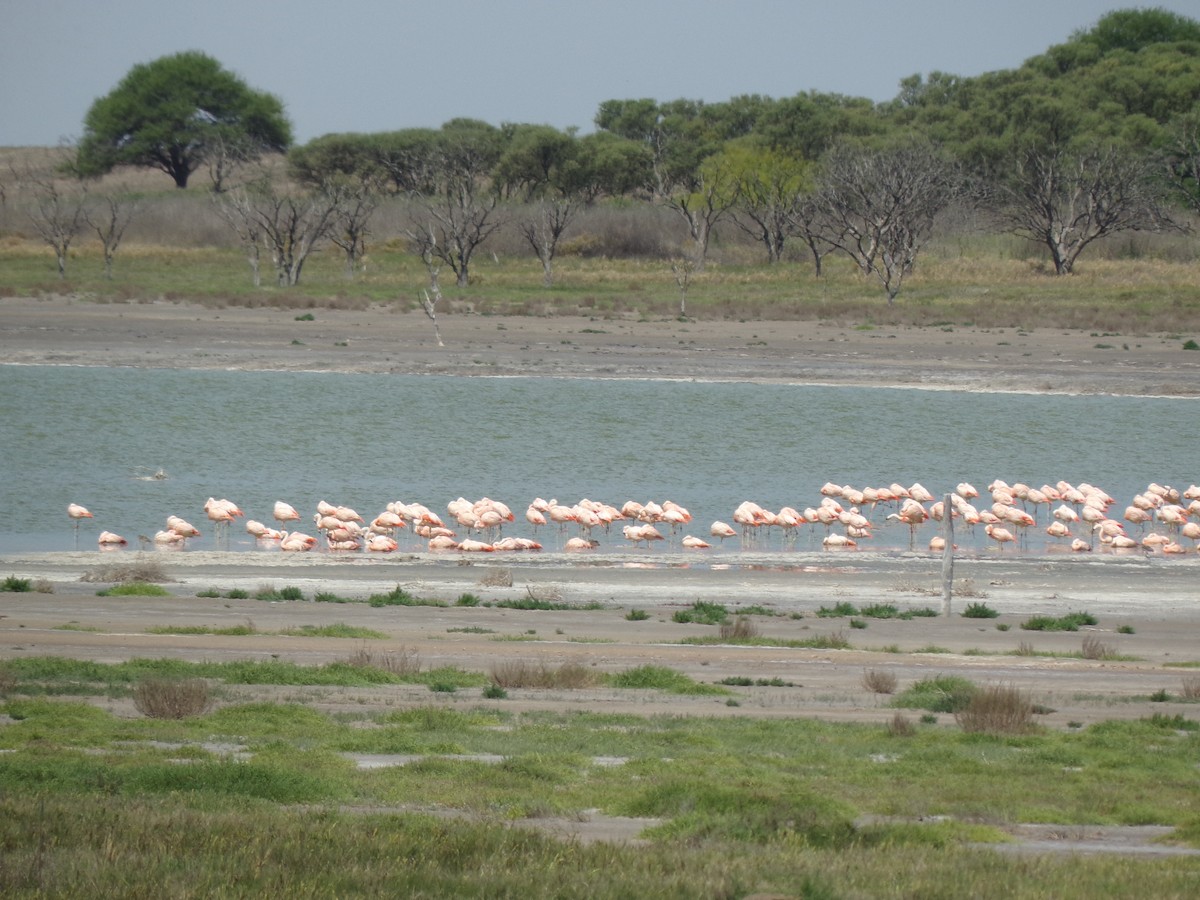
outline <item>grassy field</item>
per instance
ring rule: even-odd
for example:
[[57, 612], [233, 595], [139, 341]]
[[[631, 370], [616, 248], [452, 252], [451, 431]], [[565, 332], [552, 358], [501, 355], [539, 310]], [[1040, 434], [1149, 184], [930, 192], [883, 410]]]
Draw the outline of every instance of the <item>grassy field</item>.
[[[1106, 855], [1004, 856], [1005, 826], [1025, 822], [1053, 823], [1065, 832], [1091, 825], [1175, 825], [1175, 839], [1200, 847], [1195, 777], [1196, 724], [1175, 715], [1104, 723], [1070, 732], [976, 733], [935, 725], [936, 715], [910, 716], [914, 693], [896, 698], [903, 724], [863, 725], [790, 718], [775, 720], [506, 711], [503, 690], [455, 704], [328, 713], [303, 700], [246, 699], [246, 685], [382, 685], [401, 679], [361, 653], [344, 663], [314, 668], [279, 662], [214, 664], [157, 659], [107, 665], [40, 656], [11, 660], [0, 666], [0, 847], [0, 892], [7, 897], [106, 895], [234, 896], [387, 894], [409, 896], [740, 897], [758, 892], [804, 897], [1003, 897], [1190, 896], [1200, 865], [1195, 857], [1141, 859]], [[203, 679], [217, 702], [211, 711], [179, 719], [118, 716], [85, 701], [90, 696], [124, 697], [151, 679]], [[598, 815], [644, 819], [642, 840], [632, 843], [565, 841], [546, 833], [539, 822]], [[628, 691], [711, 689], [668, 669], [650, 666], [615, 674], [610, 683]], [[435, 670], [420, 676], [432, 691], [476, 690], [490, 679], [482, 673]], [[359, 769], [355, 755], [410, 756], [406, 765]]]
[[[887, 307], [881, 286], [843, 258], [828, 256], [820, 279], [805, 248], [795, 240], [785, 262], [768, 267], [760, 248], [728, 223], [717, 227], [706, 270], [692, 274], [686, 297], [687, 316], [719, 320], [817, 320], [856, 324], [1083, 329], [1101, 334], [1180, 333], [1200, 331], [1200, 244], [1193, 235], [1128, 233], [1095, 243], [1081, 258], [1072, 277], [1055, 277], [1041, 248], [1014, 237], [989, 233], [981, 220], [961, 215], [948, 222], [921, 254], [894, 307]], [[429, 277], [403, 235], [412, 224], [412, 207], [403, 199], [386, 199], [375, 212], [364, 265], [348, 280], [340, 250], [327, 244], [310, 258], [298, 287], [275, 288], [269, 257], [262, 258], [264, 287], [254, 289], [247, 260], [201, 182], [184, 192], [166, 189], [162, 174], [135, 172], [108, 176], [91, 191], [121, 194], [138, 209], [114, 261], [114, 278], [106, 279], [99, 241], [86, 228], [71, 247], [65, 281], [57, 277], [53, 252], [37, 238], [29, 214], [34, 198], [10, 184], [0, 208], [0, 296], [74, 293], [100, 302], [189, 301], [212, 307], [247, 305], [360, 308], [371, 303], [416, 309]], [[503, 228], [474, 254], [469, 287], [455, 288], [453, 273], [443, 267], [444, 311], [500, 314], [671, 317], [679, 314], [681, 295], [671, 263], [685, 252], [686, 233], [678, 216], [663, 208], [629, 202], [585, 209], [565, 236], [551, 287], [543, 286], [541, 267], [513, 227]], [[0, 159], [20, 168], [37, 148], [0, 149]], [[520, 215], [516, 208], [502, 211], [502, 219]]]

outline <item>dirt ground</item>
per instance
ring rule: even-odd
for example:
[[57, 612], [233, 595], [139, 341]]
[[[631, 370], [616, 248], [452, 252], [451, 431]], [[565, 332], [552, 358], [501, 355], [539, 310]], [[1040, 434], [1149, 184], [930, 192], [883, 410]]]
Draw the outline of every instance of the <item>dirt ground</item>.
[[[371, 649], [414, 651], [425, 668], [448, 665], [484, 672], [510, 659], [555, 665], [570, 661], [613, 672], [652, 662], [711, 683], [733, 677], [784, 683], [733, 688], [734, 700], [612, 690], [510, 691], [505, 710], [598, 710], [644, 714], [780, 717], [886, 722], [896, 711], [862, 684], [867, 669], [894, 673], [900, 690], [922, 678], [944, 673], [1027, 689], [1046, 728], [1067, 729], [1106, 719], [1178, 713], [1195, 720], [1197, 707], [1178, 699], [1191, 670], [1166, 664], [1200, 661], [1200, 557], [1114, 556], [960, 560], [955, 569], [957, 593], [950, 618], [864, 619], [865, 629], [815, 612], [840, 602], [941, 609], [941, 562], [923, 554], [819, 553], [787, 556], [723, 555], [720, 565], [683, 565], [671, 554], [580, 559], [555, 552], [484, 561], [420, 554], [369, 558], [256, 552], [156, 555], [172, 578], [170, 598], [101, 597], [80, 577], [114, 561], [114, 555], [88, 552], [0, 555], [0, 575], [48, 580], [54, 593], [0, 593], [0, 659], [43, 653], [112, 662], [140, 656], [204, 660], [274, 658], [313, 664], [347, 659], [362, 642], [281, 634], [288, 627], [345, 623], [387, 633]], [[1093, 334], [1004, 330], [885, 328], [866, 330], [815, 322], [705, 322], [438, 316], [444, 347], [437, 346], [429, 319], [414, 313], [316, 311], [314, 322], [296, 322], [296, 310], [211, 309], [163, 302], [103, 305], [71, 299], [4, 298], [0, 300], [0, 364], [74, 365], [582, 377], [695, 378], [981, 390], [1199, 396], [1200, 354], [1185, 352], [1176, 337], [1142, 334], [1106, 350]], [[453, 602], [465, 592], [490, 600], [532, 596], [603, 609], [539, 612], [480, 607], [403, 607], [197, 598], [205, 588], [255, 590], [265, 584], [360, 598], [401, 585], [415, 595]], [[839, 650], [680, 644], [684, 637], [716, 634], [716, 627], [675, 623], [671, 614], [700, 600], [776, 612], [751, 617], [760, 634], [794, 640], [841, 633], [852, 647]], [[304, 702], [329, 711], [437, 703], [468, 706], [484, 702], [478, 689], [436, 694], [423, 687], [361, 689], [252, 687], [237, 691]], [[1090, 611], [1099, 623], [1080, 632], [1033, 632], [1019, 627], [1030, 615]], [[596, 819], [563, 826], [576, 836], [623, 840], [645, 825]], [[248, 636], [147, 634], [149, 627], [198, 625], [216, 628], [250, 623], [258, 632]], [[1086, 637], [1122, 659], [1090, 659], [1034, 654], [1079, 654]], [[958, 614], [970, 602], [984, 602], [1001, 613], [997, 619], [967, 619]], [[100, 699], [118, 714], [135, 714], [126, 701]], [[1086, 839], [1076, 834], [1063, 845], [1076, 850]], [[643, 621], [625, 618], [635, 608], [649, 614]], [[492, 586], [508, 574], [512, 587]]]
[[366, 311], [317, 310], [312, 322], [296, 321], [297, 310], [216, 308], [166, 302], [102, 304], [63, 297], [46, 299], [0, 298], [0, 363], [369, 372], [415, 374], [531, 375], [570, 377], [702, 379], [983, 390], [1200, 396], [1200, 353], [1183, 350], [1179, 336], [1142, 335], [1103, 339], [1085, 332], [1003, 329], [880, 327], [867, 330], [828, 322], [724, 322], [441, 314], [437, 320], [444, 347], [437, 344], [431, 322], [421, 313], [392, 313], [377, 307]]

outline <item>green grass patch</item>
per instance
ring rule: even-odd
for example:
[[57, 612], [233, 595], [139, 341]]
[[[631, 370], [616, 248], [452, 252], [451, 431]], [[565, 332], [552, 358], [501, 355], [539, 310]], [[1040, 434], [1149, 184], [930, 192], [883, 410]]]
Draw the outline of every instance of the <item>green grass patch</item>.
[[967, 706], [978, 690], [977, 686], [968, 679], [958, 676], [938, 675], [933, 677], [920, 680], [894, 697], [888, 705], [899, 708], [923, 709], [931, 712], [955, 713]]
[[676, 694], [691, 695], [724, 695], [729, 693], [720, 686], [702, 684], [671, 668], [652, 665], [645, 665], [608, 676], [607, 680], [613, 687], [631, 689], [654, 689]]
[[171, 592], [160, 585], [146, 582], [131, 582], [113, 585], [108, 588], [97, 591], [97, 596], [152, 596], [157, 597], [170, 596]]
[[771, 647], [778, 647], [794, 649], [851, 649], [852, 645], [840, 631], [829, 634], [797, 639], [764, 636], [742, 637], [724, 637], [717, 635], [710, 635], [687, 637], [680, 640], [681, 644], [706, 646], [721, 645], [729, 645]]
[[729, 613], [727, 608], [722, 604], [703, 601], [697, 601], [687, 608], [675, 611], [672, 616], [672, 621], [679, 623], [690, 624], [719, 625], [727, 620]]
[[283, 629], [281, 634], [294, 636], [311, 637], [350, 638], [369, 640], [385, 640], [389, 637], [387, 633], [361, 626], [354, 626], [344, 623], [334, 623], [329, 625], [304, 625], [291, 627]]
[[385, 594], [372, 594], [367, 601], [371, 607], [404, 606], [414, 607], [419, 606], [443, 607], [448, 605], [443, 601], [418, 598], [398, 585], [393, 590]]
[[1088, 625], [1096, 625], [1098, 620], [1088, 612], [1072, 612], [1060, 617], [1046, 616], [1033, 616], [1020, 624], [1020, 628], [1024, 630], [1041, 631], [1078, 631], [1081, 626]]

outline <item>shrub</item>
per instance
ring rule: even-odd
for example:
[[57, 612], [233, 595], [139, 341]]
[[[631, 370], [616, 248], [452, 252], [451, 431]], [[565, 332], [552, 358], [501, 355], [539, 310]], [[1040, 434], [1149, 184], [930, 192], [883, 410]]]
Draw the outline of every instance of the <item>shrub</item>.
[[302, 590], [298, 587], [294, 586], [286, 586], [279, 591], [280, 598], [286, 601], [302, 601], [304, 598]]
[[136, 709], [147, 717], [165, 719], [181, 719], [205, 713], [211, 708], [212, 702], [207, 681], [199, 678], [183, 679], [168, 679], [148, 678], [136, 683], [133, 692], [133, 698]]
[[880, 670], [870, 669], [864, 671], [862, 681], [864, 688], [873, 693], [888, 694], [894, 693], [898, 682], [897, 677], [894, 673]]
[[1182, 344], [1182, 349], [1187, 350], [1200, 350], [1200, 343], [1193, 339], [1190, 339]]
[[1121, 634], [1135, 634], [1135, 627], [1128, 625], [1121, 625], [1115, 630]]
[[617, 688], [648, 689], [656, 689], [679, 694], [697, 694], [728, 693], [722, 688], [700, 684], [684, 674], [668, 667], [649, 665], [643, 665], [616, 674], [611, 677], [611, 683]]
[[632, 621], [643, 621], [649, 619], [649, 615], [644, 609], [632, 609], [623, 617], [627, 620]]
[[1078, 631], [1081, 625], [1093, 625], [1097, 624], [1096, 618], [1087, 612], [1072, 612], [1060, 617], [1044, 616], [1034, 616], [1022, 623], [1020, 627], [1025, 630], [1048, 631]]
[[899, 617], [899, 610], [894, 604], [887, 604], [877, 603], [869, 606], [861, 607], [858, 612], [865, 617], [887, 619]]
[[1172, 699], [1170, 693], [1165, 689], [1160, 689], [1149, 696], [1149, 700], [1152, 702], [1168, 702]]
[[481, 604], [482, 600], [479, 596], [468, 592], [465, 592], [457, 598], [455, 606], [476, 608]]
[[0, 663], [0, 697], [5, 697], [15, 689], [17, 681], [16, 676], [9, 665]]
[[844, 601], [836, 604], [832, 608], [823, 606], [818, 609], [817, 614], [820, 617], [844, 617], [857, 615], [859, 610], [852, 604]]
[[920, 680], [893, 699], [891, 705], [895, 707], [925, 709], [931, 712], [941, 712], [954, 713], [966, 707], [971, 700], [978, 688], [973, 682], [960, 676], [939, 675]]
[[985, 603], [971, 603], [966, 606], [961, 615], [967, 618], [995, 618], [999, 615], [998, 611], [990, 607]]
[[1191, 701], [1200, 700], [1200, 676], [1187, 676], [1182, 679], [1181, 696], [1184, 700]]
[[915, 734], [916, 729], [910, 719], [897, 711], [893, 716], [886, 726], [889, 735], [893, 737], [909, 737]]
[[1193, 732], [1200, 730], [1200, 723], [1186, 718], [1180, 714], [1170, 716], [1160, 713], [1156, 713], [1141, 720], [1150, 725], [1167, 730]]
[[865, 629], [868, 627], [868, 623], [862, 619], [852, 618], [849, 621], [849, 626], [853, 629]]
[[29, 592], [33, 589], [30, 579], [17, 578], [16, 576], [7, 576], [0, 585], [0, 591], [7, 592]]
[[498, 684], [492, 683], [485, 686], [482, 692], [482, 696], [487, 699], [506, 699], [508, 695], [506, 690]]
[[248, 591], [244, 589], [231, 589], [225, 595], [227, 599], [249, 599], [250, 595]]
[[449, 693], [453, 693], [457, 691], [457, 685], [452, 682], [439, 680], [436, 680], [429, 683], [428, 687], [432, 692]]
[[1118, 654], [1110, 644], [1104, 643], [1097, 635], [1086, 635], [1082, 640], [1081, 654], [1084, 659], [1099, 660], [1108, 660], [1116, 658]]
[[747, 617], [740, 614], [735, 620], [722, 622], [720, 626], [720, 637], [725, 640], [749, 640], [759, 636], [759, 631], [756, 625]]
[[1033, 706], [1026, 694], [1013, 686], [993, 685], [976, 690], [966, 705], [955, 712], [955, 718], [962, 730], [969, 733], [1002, 734], [1023, 734], [1033, 729]]
[[501, 688], [580, 689], [594, 684], [597, 678], [591, 669], [578, 663], [571, 662], [552, 667], [541, 661], [536, 664], [522, 660], [507, 660], [495, 665], [491, 671], [491, 677], [494, 684]]
[[676, 611], [672, 617], [672, 621], [680, 623], [689, 623], [711, 625], [722, 624], [728, 617], [728, 611], [725, 605], [702, 601], [696, 601], [690, 608]]

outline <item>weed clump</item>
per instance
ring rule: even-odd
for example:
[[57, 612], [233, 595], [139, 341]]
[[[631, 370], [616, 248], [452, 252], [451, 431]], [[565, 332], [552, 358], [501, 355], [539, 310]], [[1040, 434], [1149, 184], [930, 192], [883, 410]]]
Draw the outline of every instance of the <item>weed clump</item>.
[[1086, 612], [1072, 612], [1060, 617], [1046, 616], [1035, 616], [1021, 623], [1020, 627], [1025, 630], [1044, 631], [1078, 631], [1082, 625], [1097, 625], [1097, 618]]
[[988, 618], [995, 618], [999, 615], [998, 611], [992, 608], [985, 603], [971, 603], [966, 606], [961, 615], [966, 618], [977, 618], [981, 619]]
[[862, 683], [864, 688], [872, 693], [893, 694], [897, 687], [898, 682], [897, 677], [894, 673], [875, 669], [868, 669], [863, 672]]
[[967, 703], [955, 712], [956, 721], [964, 732], [999, 735], [1028, 733], [1033, 727], [1034, 707], [1026, 694], [1013, 686], [994, 685], [975, 690]]
[[759, 631], [757, 627], [747, 616], [739, 615], [735, 620], [722, 622], [720, 626], [720, 637], [725, 640], [737, 641], [742, 640], [750, 640], [759, 636]]
[[133, 690], [133, 699], [136, 709], [147, 717], [162, 719], [182, 719], [203, 714], [211, 708], [212, 702], [207, 681], [201, 678], [179, 679], [147, 678], [137, 683]]
[[405, 647], [392, 651], [383, 651], [373, 650], [364, 643], [347, 660], [347, 665], [362, 669], [377, 669], [402, 678], [413, 678], [421, 674], [421, 664], [418, 652]]
[[588, 668], [578, 663], [565, 663], [556, 667], [548, 666], [544, 661], [535, 664], [521, 660], [507, 660], [494, 666], [491, 671], [492, 683], [501, 689], [510, 688], [567, 689], [578, 689], [590, 686], [596, 682], [596, 675]]
[[938, 675], [933, 677], [920, 680], [893, 699], [891, 705], [895, 707], [924, 709], [933, 712], [955, 713], [967, 706], [978, 690], [978, 686], [969, 680], [960, 676]]
[[140, 582], [145, 583], [169, 583], [175, 580], [168, 576], [162, 565], [156, 560], [139, 558], [133, 562], [103, 566], [90, 570], [80, 577], [80, 581], [87, 583], [97, 583], [101, 582], [118, 583]]

